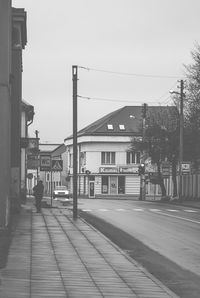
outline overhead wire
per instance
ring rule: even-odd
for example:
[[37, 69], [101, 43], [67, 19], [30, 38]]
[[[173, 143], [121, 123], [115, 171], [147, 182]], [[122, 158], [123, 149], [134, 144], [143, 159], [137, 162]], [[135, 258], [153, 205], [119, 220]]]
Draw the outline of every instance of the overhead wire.
[[180, 76], [170, 75], [171, 76], [164, 75], [160, 75], [146, 74], [132, 73], [120, 72], [107, 70], [101, 69], [91, 68], [82, 66], [78, 66], [78, 68], [83, 69], [89, 71], [101, 72], [111, 74], [121, 75], [130, 76], [143, 77], [152, 78], [167, 79], [172, 78], [176, 78], [176, 79], [180, 78]]
[[[160, 79], [167, 78], [165, 79], [174, 78], [181, 78], [177, 76], [171, 76], [153, 75], [145, 74], [129, 73], [119, 72], [107, 70], [92, 68], [82, 66], [78, 66], [78, 68], [83, 69], [89, 71], [103, 72], [104, 73], [121, 75], [132, 76], [140, 77], [155, 78], [162, 78]], [[121, 102], [141, 104], [142, 100], [139, 101], [122, 99], [116, 100], [118, 99], [105, 98], [91, 97], [78, 95], [79, 98], [81, 99], [94, 100], [101, 101], [116, 102], [120, 103]], [[154, 101], [148, 101], [148, 104], [159, 104], [159, 105], [163, 104], [167, 105], [171, 100], [170, 96], [167, 96], [169, 94], [169, 90], [173, 89], [176, 84], [177, 84], [177, 80], [167, 92], [166, 92], [156, 100]], [[165, 98], [163, 101], [162, 98], [165, 97]]]
[[[123, 99], [116, 100], [118, 99], [105, 98], [91, 97], [78, 95], [77, 97], [81, 99], [91, 100], [104, 101], [111, 102], [126, 103], [124, 102], [128, 103], [137, 104], [141, 105], [143, 101], [142, 100], [138, 101], [132, 100], [133, 101], [129, 100]], [[158, 101], [149, 101], [146, 103], [151, 104], [158, 104]]]

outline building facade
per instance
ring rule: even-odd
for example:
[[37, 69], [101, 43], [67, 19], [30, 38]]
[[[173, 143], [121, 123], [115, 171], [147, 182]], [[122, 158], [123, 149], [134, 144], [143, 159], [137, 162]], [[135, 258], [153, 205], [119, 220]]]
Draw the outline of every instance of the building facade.
[[20, 189], [20, 193], [21, 201], [24, 202], [26, 201], [27, 187], [27, 149], [29, 145], [28, 129], [29, 125], [31, 125], [33, 121], [34, 115], [34, 107], [23, 100], [21, 103], [21, 139], [20, 143], [21, 151], [21, 179], [20, 177], [21, 182]]
[[[142, 140], [143, 131], [142, 124], [143, 126], [142, 110], [142, 106], [126, 106], [113, 112], [98, 120], [78, 132], [78, 136], [77, 140], [78, 146], [78, 194], [93, 197], [109, 197], [138, 196], [140, 192], [140, 178], [138, 174], [138, 168], [141, 162], [142, 157], [141, 152], [134, 151], [131, 147], [133, 140]], [[67, 156], [67, 168], [69, 184], [72, 193], [73, 185], [73, 139], [70, 135], [65, 141]], [[158, 186], [153, 187], [150, 183], [146, 185], [146, 193], [158, 195], [160, 191]], [[148, 107], [150, 113], [155, 113], [160, 109], [165, 109], [168, 107]]]
[[[44, 187], [44, 191], [46, 196], [51, 196], [51, 195], [53, 191], [57, 186], [66, 185], [67, 185], [66, 176], [66, 149], [64, 144], [39, 144], [40, 154], [40, 159], [39, 176], [42, 181], [43, 181]], [[52, 163], [52, 161], [58, 161], [58, 164], [57, 162], [58, 167], [52, 168], [52, 170], [48, 169], [50, 166], [51, 168], [50, 163]], [[49, 164], [45, 170], [45, 167], [41, 167], [41, 160], [46, 160]], [[61, 165], [60, 167], [60, 163], [59, 161], [61, 161]]]
[[10, 128], [11, 118], [11, 102], [10, 98], [11, 84], [10, 76], [11, 78], [11, 61], [12, 39], [12, 19], [11, 0], [0, 0], [0, 66], [1, 64], [0, 71], [0, 134], [1, 138], [0, 145], [0, 165], [1, 163], [0, 172], [0, 229], [4, 228], [8, 225], [9, 221], [10, 199], [10, 166], [11, 134]]
[[22, 75], [23, 69], [22, 52], [26, 45], [27, 41], [26, 15], [25, 9], [17, 8], [12, 8], [12, 50], [11, 89], [11, 195], [11, 207], [14, 212], [18, 211], [20, 209], [21, 199], [21, 121], [22, 99]]
[[21, 175], [21, 112], [22, 90], [22, 51], [25, 47], [26, 43], [26, 12], [22, 9], [18, 9], [12, 8], [10, 0], [0, 0], [0, 84], [0, 134], [1, 138], [0, 153], [0, 190], [0, 229], [4, 229], [9, 225], [11, 210], [19, 211], [20, 205]]

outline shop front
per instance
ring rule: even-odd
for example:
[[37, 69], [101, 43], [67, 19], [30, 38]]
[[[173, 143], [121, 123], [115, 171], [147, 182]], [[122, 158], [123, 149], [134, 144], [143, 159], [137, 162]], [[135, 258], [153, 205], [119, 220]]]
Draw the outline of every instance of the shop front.
[[111, 195], [109, 196], [113, 196], [118, 195], [116, 196], [124, 195], [139, 194], [140, 185], [140, 181], [139, 177], [137, 173], [137, 168], [135, 167], [102, 167], [99, 169], [99, 173], [98, 184], [99, 182], [102, 186], [97, 188], [96, 194], [100, 194], [106, 196]]

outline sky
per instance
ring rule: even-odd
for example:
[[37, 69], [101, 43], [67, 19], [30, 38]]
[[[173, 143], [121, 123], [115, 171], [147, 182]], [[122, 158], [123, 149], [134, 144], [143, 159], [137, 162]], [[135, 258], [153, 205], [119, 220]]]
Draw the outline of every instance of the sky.
[[195, 42], [200, 43], [199, 29], [200, 25], [200, 0], [77, 0], [44, 0], [40, 1], [32, 0], [12, 0], [12, 7], [24, 8], [27, 13], [27, 44], [23, 52], [23, 100], [34, 106], [35, 115], [33, 124], [29, 126], [29, 137], [35, 137], [35, 130], [39, 130], [40, 143], [63, 143], [65, 138], [72, 134], [73, 125], [72, 72], [72, 65], [78, 65], [78, 129], [82, 128], [105, 115], [126, 105], [141, 105], [145, 102], [149, 105], [172, 105], [169, 90], [178, 90], [179, 80], [184, 78], [184, 66], [192, 63], [191, 51], [195, 49]]

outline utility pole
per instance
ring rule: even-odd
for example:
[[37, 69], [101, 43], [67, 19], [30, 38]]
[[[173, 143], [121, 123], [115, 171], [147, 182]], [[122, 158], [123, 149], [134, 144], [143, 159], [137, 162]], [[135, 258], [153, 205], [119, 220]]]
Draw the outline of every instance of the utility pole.
[[183, 117], [183, 105], [184, 91], [183, 93], [184, 87], [184, 83], [182, 79], [180, 82], [180, 120], [179, 118], [180, 124], [180, 135], [179, 137], [180, 141], [179, 146], [179, 200], [182, 201], [182, 171], [183, 153], [183, 128], [184, 124]]
[[39, 180], [39, 140], [38, 136], [39, 132], [38, 130], [35, 130], [35, 133], [37, 141], [38, 141], [37, 146], [37, 183]]
[[72, 67], [73, 85], [73, 219], [76, 220], [77, 218], [77, 91], [78, 71], [78, 67], [73, 65]]
[[[144, 148], [143, 150], [142, 165], [140, 167], [142, 170], [140, 174], [140, 195], [139, 200], [145, 200], [146, 196], [146, 192], [145, 177], [145, 165], [144, 152]], [[147, 105], [145, 102], [142, 107], [142, 141], [144, 145], [145, 139], [145, 135], [146, 121]]]

